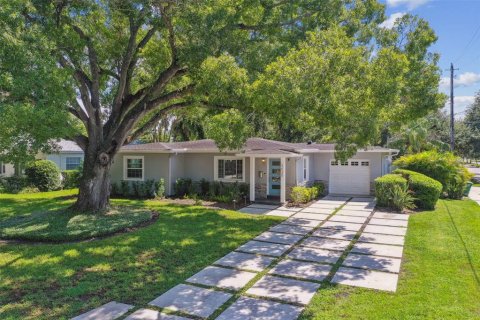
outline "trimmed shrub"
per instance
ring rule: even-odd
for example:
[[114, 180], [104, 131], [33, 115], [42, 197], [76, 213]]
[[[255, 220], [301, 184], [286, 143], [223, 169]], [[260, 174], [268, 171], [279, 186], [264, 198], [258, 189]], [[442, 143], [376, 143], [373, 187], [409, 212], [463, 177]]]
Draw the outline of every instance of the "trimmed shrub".
[[200, 195], [205, 197], [206, 196], [207, 196], [210, 190], [210, 182], [207, 180], [203, 178], [202, 178], [199, 183]]
[[83, 173], [79, 170], [66, 170], [61, 172], [62, 176], [62, 185], [64, 189], [69, 189], [78, 188], [79, 186], [80, 179]]
[[439, 153], [434, 150], [416, 154], [403, 156], [395, 161], [394, 165], [401, 169], [404, 169], [420, 173], [440, 182], [442, 185], [442, 189], [449, 198], [462, 198], [462, 193], [467, 183], [473, 176], [469, 171], [465, 169], [460, 159], [450, 152]]
[[24, 176], [10, 176], [12, 177], [8, 177], [2, 178], [0, 180], [0, 193], [10, 193], [15, 194], [20, 192], [29, 185], [26, 177]]
[[54, 162], [47, 160], [38, 160], [26, 168], [25, 173], [27, 177], [27, 181], [32, 185], [44, 192], [47, 191], [57, 190], [61, 188], [61, 175], [60, 171]]
[[311, 188], [317, 189], [316, 190], [316, 196], [313, 198], [316, 198], [320, 196], [325, 194], [325, 192], [326, 188], [324, 183], [320, 181], [316, 181], [312, 184]]
[[162, 177], [155, 185], [156, 195], [156, 197], [163, 198], [165, 197], [166, 188], [165, 187], [165, 181]]
[[186, 195], [191, 193], [192, 187], [192, 180], [188, 178], [180, 178], [176, 180], [174, 187], [174, 191], [175, 195], [179, 197], [183, 197]]
[[408, 170], [397, 169], [393, 173], [401, 174], [404, 178], [408, 180], [409, 189], [413, 191], [415, 198], [415, 204], [418, 208], [432, 210], [430, 209], [434, 209], [442, 191], [442, 184], [438, 181], [420, 173]]
[[300, 186], [296, 186], [292, 188], [290, 195], [291, 200], [293, 204], [297, 205], [301, 204], [304, 204], [318, 197], [320, 193], [319, 194], [319, 189], [321, 189], [317, 186], [308, 187]]
[[375, 178], [375, 194], [377, 201], [377, 205], [381, 207], [393, 207], [392, 191], [396, 185], [402, 189], [407, 189], [407, 180], [399, 174], [388, 174], [381, 177]]

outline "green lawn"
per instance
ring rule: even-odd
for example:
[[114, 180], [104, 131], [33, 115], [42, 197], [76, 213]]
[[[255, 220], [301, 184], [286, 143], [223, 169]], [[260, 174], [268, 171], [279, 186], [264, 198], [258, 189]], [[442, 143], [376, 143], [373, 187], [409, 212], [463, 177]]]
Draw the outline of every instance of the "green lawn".
[[[271, 217], [256, 217], [225, 210], [219, 211], [202, 207], [190, 207], [169, 205], [156, 201], [115, 200], [113, 204], [140, 205], [157, 210], [161, 216], [154, 224], [136, 231], [96, 241], [68, 244], [0, 244], [0, 319], [65, 319], [113, 300], [136, 305], [143, 305], [263, 231], [282, 219]], [[62, 208], [72, 203], [75, 191], [63, 191], [44, 194], [18, 195], [0, 195], [0, 222], [13, 216]]]
[[301, 319], [449, 319], [480, 319], [480, 206], [469, 200], [440, 200], [436, 210], [413, 215], [410, 219], [398, 289], [395, 294], [351, 287], [328, 285], [319, 291]]
[[[97, 241], [56, 245], [0, 244], [0, 319], [62, 319], [73, 316], [112, 300], [142, 306], [267, 228], [280, 219], [269, 217], [253, 217], [229, 211], [217, 211], [200, 207], [183, 207], [163, 204], [155, 201], [114, 200], [114, 204], [139, 205], [160, 211], [160, 219], [154, 224], [136, 231]], [[404, 258], [397, 293], [389, 293], [344, 286], [324, 285], [303, 314], [303, 319], [480, 319], [480, 207], [471, 200], [457, 201], [441, 200], [436, 210], [416, 214], [411, 217], [405, 247]], [[0, 221], [19, 214], [63, 207], [71, 203], [74, 190], [40, 195], [0, 196]]]

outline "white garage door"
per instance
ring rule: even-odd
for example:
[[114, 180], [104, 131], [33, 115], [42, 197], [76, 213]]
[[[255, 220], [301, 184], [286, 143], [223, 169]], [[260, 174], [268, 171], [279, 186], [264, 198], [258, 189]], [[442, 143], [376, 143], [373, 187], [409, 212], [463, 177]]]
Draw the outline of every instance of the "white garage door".
[[329, 193], [335, 194], [370, 195], [370, 162], [366, 160], [351, 159], [343, 162], [334, 160], [330, 160], [329, 187]]

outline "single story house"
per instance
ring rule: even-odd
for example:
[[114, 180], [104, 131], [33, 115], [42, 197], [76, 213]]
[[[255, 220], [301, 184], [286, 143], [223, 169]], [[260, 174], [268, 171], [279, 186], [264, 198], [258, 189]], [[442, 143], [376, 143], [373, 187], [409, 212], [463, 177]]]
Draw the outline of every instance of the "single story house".
[[15, 171], [14, 165], [10, 163], [1, 162], [0, 160], [0, 177], [8, 177], [14, 175]]
[[59, 167], [61, 171], [68, 170], [73, 170], [79, 167], [83, 161], [84, 157], [84, 152], [75, 142], [67, 140], [61, 140], [56, 143], [58, 147], [58, 152], [53, 153], [49, 154], [41, 155], [37, 158], [51, 160]]
[[315, 181], [323, 181], [327, 186], [330, 194], [368, 195], [372, 193], [374, 179], [391, 171], [392, 156], [398, 153], [398, 150], [379, 147], [360, 148], [356, 155], [346, 161], [337, 161], [334, 156], [335, 144], [297, 143], [289, 143], [258, 138], [249, 138], [242, 150], [232, 151], [220, 151], [213, 140], [202, 140], [185, 142], [137, 144], [124, 146], [114, 159], [111, 172], [112, 183], [123, 180], [142, 181], [149, 179], [159, 180], [161, 178], [165, 179], [167, 195], [172, 195], [175, 181], [180, 178], [189, 178], [195, 181], [205, 179], [210, 181], [241, 182], [250, 184], [249, 196], [251, 201], [276, 197], [282, 203], [288, 199], [292, 186], [307, 185]]

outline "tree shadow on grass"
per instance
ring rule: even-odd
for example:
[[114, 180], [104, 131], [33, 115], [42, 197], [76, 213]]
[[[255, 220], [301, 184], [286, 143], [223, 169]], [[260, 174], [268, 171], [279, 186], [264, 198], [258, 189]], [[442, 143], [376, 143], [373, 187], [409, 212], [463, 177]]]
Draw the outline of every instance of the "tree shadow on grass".
[[114, 300], [135, 305], [144, 305], [172, 287], [181, 282], [263, 231], [280, 219], [269, 217], [253, 217], [237, 213], [220, 211], [199, 207], [172, 206], [148, 203], [149, 207], [157, 210], [160, 214], [156, 223], [137, 231], [97, 241], [70, 244], [48, 245], [34, 245], [20, 244], [0, 245], [0, 306], [0, 313], [7, 318], [37, 319], [64, 318], [74, 316], [110, 301]]

